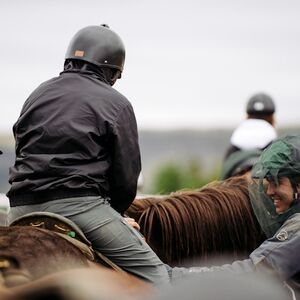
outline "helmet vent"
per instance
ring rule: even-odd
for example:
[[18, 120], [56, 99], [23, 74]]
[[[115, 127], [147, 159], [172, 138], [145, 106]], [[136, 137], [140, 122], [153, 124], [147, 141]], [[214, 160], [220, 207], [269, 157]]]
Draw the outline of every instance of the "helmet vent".
[[263, 103], [261, 102], [255, 102], [253, 106], [255, 110], [259, 111], [263, 111], [265, 107]]
[[76, 56], [74, 57], [83, 57], [84, 55], [84, 51], [78, 50], [76, 50], [74, 55]]

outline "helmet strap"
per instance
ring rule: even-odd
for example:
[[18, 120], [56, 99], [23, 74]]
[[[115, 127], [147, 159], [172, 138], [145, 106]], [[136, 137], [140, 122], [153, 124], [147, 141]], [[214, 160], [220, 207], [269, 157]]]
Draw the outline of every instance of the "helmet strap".
[[117, 69], [112, 69], [112, 75], [109, 81], [110, 81], [110, 85], [113, 86], [114, 84], [117, 80], [117, 79], [121, 78], [121, 71]]

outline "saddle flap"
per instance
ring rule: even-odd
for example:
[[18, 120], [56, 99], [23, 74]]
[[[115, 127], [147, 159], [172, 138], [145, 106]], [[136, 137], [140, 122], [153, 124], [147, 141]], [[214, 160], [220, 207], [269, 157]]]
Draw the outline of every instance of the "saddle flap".
[[72, 221], [60, 215], [54, 213], [48, 212], [32, 212], [24, 215], [14, 220], [9, 226], [30, 226], [48, 230], [55, 232], [60, 236], [70, 242], [75, 246], [80, 249], [85, 256], [90, 260], [100, 262], [105, 266], [112, 268], [120, 272], [124, 272], [124, 271], [104, 255], [99, 252], [92, 249], [91, 243], [87, 239], [81, 229]]
[[32, 213], [26, 214], [14, 220], [9, 226], [31, 226], [45, 229], [53, 231], [62, 234], [64, 234], [81, 242], [85, 244], [90, 247], [91, 243], [87, 239], [82, 231], [74, 222], [67, 218], [57, 214], [49, 212], [34, 212]]

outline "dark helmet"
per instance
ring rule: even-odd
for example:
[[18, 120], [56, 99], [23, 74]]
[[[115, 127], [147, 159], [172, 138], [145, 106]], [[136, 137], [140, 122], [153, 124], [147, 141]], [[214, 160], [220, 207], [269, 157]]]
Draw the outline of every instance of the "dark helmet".
[[120, 37], [106, 25], [104, 24], [99, 26], [89, 26], [82, 29], [78, 31], [72, 39], [66, 52], [65, 59], [71, 59], [82, 60], [101, 67], [103, 66], [120, 70], [122, 73], [125, 59], [125, 48], [123, 43]]
[[260, 93], [253, 95], [249, 100], [247, 104], [246, 110], [248, 114], [255, 115], [270, 115], [274, 113], [275, 111], [275, 105], [271, 97], [270, 96], [263, 93]]

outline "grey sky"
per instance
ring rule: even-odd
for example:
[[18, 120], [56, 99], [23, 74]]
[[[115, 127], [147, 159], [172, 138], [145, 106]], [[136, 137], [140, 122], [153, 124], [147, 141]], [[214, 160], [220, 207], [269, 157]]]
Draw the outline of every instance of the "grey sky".
[[299, 116], [300, 78], [300, 0], [229, 0], [187, 0], [183, 1], [159, 0], [112, 0], [106, 1], [94, 0], [1, 0], [0, 9], [1, 43], [1, 105], [0, 132], [9, 131], [17, 118], [24, 101], [32, 90], [43, 81], [55, 76], [61, 71], [65, 52], [70, 39], [76, 31], [85, 26], [106, 23], [122, 37], [126, 47], [126, 60], [123, 78], [114, 86], [132, 102], [140, 129], [156, 129], [224, 127], [236, 126], [243, 118], [246, 100], [255, 92], [264, 91], [274, 97], [278, 108], [277, 125], [300, 124]]

